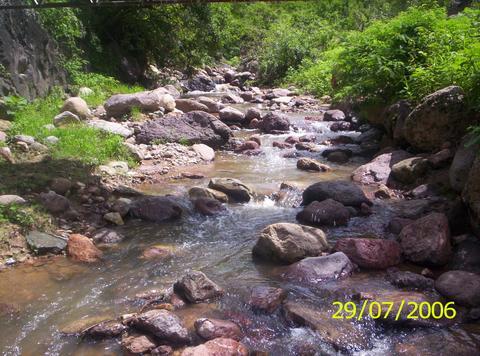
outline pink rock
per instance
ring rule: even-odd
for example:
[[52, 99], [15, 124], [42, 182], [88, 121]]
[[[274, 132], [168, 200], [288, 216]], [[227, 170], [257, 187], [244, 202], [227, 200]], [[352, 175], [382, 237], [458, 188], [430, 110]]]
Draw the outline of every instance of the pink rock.
[[401, 251], [399, 243], [392, 240], [362, 238], [343, 238], [338, 240], [335, 246], [335, 250], [345, 253], [349, 258], [349, 259], [360, 267], [375, 269], [385, 269], [389, 267], [397, 265], [401, 262]]

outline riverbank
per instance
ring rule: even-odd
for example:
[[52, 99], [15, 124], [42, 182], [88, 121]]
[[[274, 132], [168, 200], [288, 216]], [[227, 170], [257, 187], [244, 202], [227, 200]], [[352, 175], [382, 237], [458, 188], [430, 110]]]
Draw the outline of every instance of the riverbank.
[[[476, 182], [464, 170], [475, 166], [475, 147], [466, 148], [456, 141], [446, 142], [449, 130], [433, 136], [446, 138], [428, 153], [406, 147], [402, 135], [411, 110], [389, 111], [391, 131], [358, 121], [353, 111], [332, 110], [326, 97], [319, 101], [287, 89], [258, 89], [242, 82], [252, 77], [225, 67], [207, 69], [186, 83], [190, 89], [181, 99], [171, 86], [140, 94], [109, 98], [102, 107], [88, 108], [96, 116], [85, 121], [96, 127], [125, 132], [124, 141], [139, 163], [117, 162], [98, 167], [40, 158], [26, 138], [11, 138], [11, 148], [27, 147], [36, 161], [4, 165], [11, 167], [2, 183], [28, 203], [38, 202], [40, 210], [46, 209], [56, 225], [26, 240], [49, 244], [35, 247], [40, 254], [57, 253], [61, 256], [35, 258], [0, 273], [6, 288], [0, 288], [1, 322], [10, 325], [2, 338], [2, 349], [27, 353], [121, 352], [163, 354], [175, 351], [186, 355], [201, 351], [246, 354], [250, 351], [275, 354], [356, 353], [389, 354], [438, 350], [438, 343], [469, 355], [478, 348], [477, 283], [479, 243], [466, 216], [476, 217], [468, 202], [475, 202]], [[456, 301], [458, 316], [452, 321], [445, 318], [420, 320], [370, 320], [358, 323], [330, 318], [333, 301]], [[445, 120], [456, 120], [462, 102], [457, 88], [436, 93], [417, 123], [428, 122], [428, 113], [438, 118], [435, 103], [451, 97]], [[446, 277], [460, 269], [459, 286]], [[152, 96], [163, 110], [148, 109]], [[473, 294], [464, 294], [464, 283], [472, 285]], [[222, 77], [229, 85], [214, 83]], [[215, 89], [205, 92], [205, 82]], [[17, 184], [21, 175], [27, 184]], [[467, 191], [460, 201], [458, 191]], [[412, 133], [424, 134], [425, 127]]]

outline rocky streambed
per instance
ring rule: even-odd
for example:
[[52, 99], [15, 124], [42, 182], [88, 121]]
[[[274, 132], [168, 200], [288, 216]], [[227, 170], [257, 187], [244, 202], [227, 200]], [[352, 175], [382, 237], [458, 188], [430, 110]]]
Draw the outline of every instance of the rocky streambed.
[[[141, 165], [133, 172], [118, 162], [102, 168], [105, 182], [119, 181], [134, 185], [135, 190], [117, 186], [107, 190], [97, 184], [69, 186], [70, 202], [60, 190], [68, 183], [57, 179], [50, 193], [40, 196], [44, 203], [62, 217], [68, 242], [50, 235], [30, 236], [42, 254], [66, 251], [67, 256], [45, 256], [0, 272], [0, 346], [4, 354], [95, 355], [125, 354], [180, 355], [304, 355], [345, 354], [370, 355], [474, 355], [480, 348], [479, 301], [480, 244], [471, 232], [464, 205], [442, 192], [442, 177], [448, 174], [455, 149], [446, 146], [433, 153], [420, 155], [384, 144], [384, 132], [373, 125], [361, 125], [353, 114], [333, 109], [309, 97], [298, 97], [286, 89], [259, 91], [255, 89], [205, 94], [194, 91], [211, 82], [201, 76], [189, 83], [189, 96], [176, 99], [177, 112], [164, 116], [164, 112], [154, 112], [144, 123], [107, 121], [101, 111], [93, 121], [111, 122], [128, 131], [125, 143], [138, 154]], [[403, 312], [396, 318], [333, 319], [335, 301], [361, 303], [365, 300], [400, 304], [402, 300], [428, 303], [455, 301], [457, 317], [413, 319]], [[228, 72], [223, 75], [240, 84], [249, 74]], [[96, 221], [81, 223], [83, 213]], [[104, 109], [112, 110], [112, 100]], [[115, 176], [124, 169], [122, 179]]]

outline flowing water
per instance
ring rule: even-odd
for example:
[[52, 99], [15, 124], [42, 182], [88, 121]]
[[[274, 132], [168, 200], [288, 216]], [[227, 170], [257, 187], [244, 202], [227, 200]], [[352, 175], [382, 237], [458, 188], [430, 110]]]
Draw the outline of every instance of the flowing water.
[[[76, 264], [63, 257], [38, 261], [33, 265], [20, 266], [0, 273], [0, 350], [6, 355], [107, 355], [122, 354], [118, 340], [94, 341], [66, 335], [61, 332], [73, 328], [72, 323], [79, 321], [101, 320], [140, 310], [139, 306], [131, 302], [134, 295], [147, 290], [167, 288], [189, 269], [201, 270], [228, 292], [218, 303], [194, 305], [178, 312], [190, 328], [196, 318], [207, 316], [228, 317], [243, 323], [247, 337], [242, 341], [252, 350], [268, 351], [272, 355], [297, 355], [306, 346], [320, 354], [336, 354], [334, 350], [309, 329], [288, 327], [279, 313], [269, 316], [253, 314], [246, 303], [252, 287], [259, 284], [284, 287], [292, 295], [326, 307], [345, 290], [353, 286], [368, 291], [385, 285], [383, 276], [377, 273], [357, 273], [346, 282], [331, 282], [321, 291], [313, 291], [283, 282], [280, 276], [284, 267], [260, 263], [252, 259], [251, 252], [259, 231], [269, 224], [280, 222], [295, 222], [299, 194], [293, 194], [280, 205], [271, 197], [282, 182], [288, 181], [302, 187], [321, 180], [348, 179], [352, 170], [363, 162], [354, 160], [346, 165], [332, 165], [332, 173], [310, 173], [296, 169], [296, 159], [283, 158], [284, 151], [271, 147], [274, 140], [282, 141], [289, 135], [277, 136], [262, 135], [262, 145], [265, 155], [253, 157], [224, 153], [218, 154], [214, 163], [193, 168], [207, 176], [202, 180], [176, 180], [163, 184], [142, 187], [147, 193], [184, 195], [192, 185], [207, 186], [209, 177], [234, 177], [252, 186], [262, 197], [244, 205], [229, 205], [227, 212], [218, 216], [204, 217], [190, 211], [182, 220], [169, 223], [157, 224], [134, 221], [119, 229], [127, 237], [122, 243], [104, 250], [104, 261], [95, 265]], [[377, 204], [371, 218], [354, 218], [346, 228], [326, 230], [332, 245], [338, 236], [349, 236], [382, 233], [390, 211]], [[367, 335], [369, 350], [355, 352], [353, 344], [350, 351], [366, 355], [389, 353], [402, 331], [393, 332], [367, 322], [357, 326]], [[330, 131], [327, 123], [305, 122], [303, 114], [290, 114], [290, 120], [300, 128], [291, 135], [315, 134], [319, 143], [338, 135]], [[175, 256], [166, 260], [146, 260], [141, 258], [143, 249], [157, 245], [170, 246]], [[246, 137], [254, 132], [240, 131], [236, 135]], [[322, 159], [317, 152], [315, 158]], [[350, 335], [345, 336], [348, 343]]]

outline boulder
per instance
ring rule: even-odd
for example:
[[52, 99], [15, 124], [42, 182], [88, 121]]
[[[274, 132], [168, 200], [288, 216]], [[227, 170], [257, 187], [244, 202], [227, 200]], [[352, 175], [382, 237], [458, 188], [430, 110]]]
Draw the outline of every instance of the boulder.
[[115, 225], [119, 226], [124, 225], [124, 222], [121, 215], [117, 212], [110, 212], [105, 214], [104, 213], [103, 219]]
[[39, 255], [42, 255], [50, 253], [57, 254], [62, 252], [67, 247], [67, 243], [64, 239], [45, 233], [37, 231], [31, 231], [26, 237], [26, 241], [30, 249]]
[[160, 222], [179, 219], [183, 215], [183, 210], [174, 197], [166, 196], [153, 196], [151, 197], [147, 197], [136, 200], [132, 205], [130, 209], [130, 214], [135, 217], [144, 220], [155, 222]]
[[47, 192], [49, 193], [40, 193], [40, 202], [46, 210], [53, 214], [59, 214], [64, 213], [70, 209], [70, 203], [68, 199], [63, 196], [56, 193], [52, 191]]
[[350, 131], [352, 127], [352, 125], [350, 122], [344, 121], [336, 121], [338, 122], [333, 122], [330, 126], [330, 130], [333, 132], [346, 131]]
[[230, 201], [238, 203], [242, 203], [249, 202], [253, 195], [253, 190], [248, 186], [244, 184], [240, 181], [236, 179], [230, 178], [214, 178], [210, 180], [208, 187], [215, 190], [225, 193], [229, 198]]
[[130, 129], [119, 123], [112, 122], [98, 119], [96, 120], [91, 120], [87, 122], [88, 127], [89, 126], [108, 133], [112, 134], [119, 135], [125, 138], [132, 136], [134, 133], [134, 131]]
[[194, 187], [189, 190], [188, 194], [191, 199], [195, 199], [204, 198], [215, 199], [223, 203], [227, 203], [228, 201], [228, 196], [224, 193], [213, 189], [198, 187]]
[[234, 108], [230, 107], [226, 107], [219, 111], [219, 118], [222, 122], [230, 124], [243, 124], [245, 120], [245, 114], [240, 111]]
[[446, 272], [439, 276], [435, 282], [435, 288], [437, 291], [448, 299], [453, 301], [457, 304], [468, 307], [476, 307], [480, 306], [480, 274], [463, 271], [455, 270]]
[[69, 112], [75, 115], [82, 120], [86, 120], [90, 115], [90, 111], [87, 103], [82, 98], [78, 97], [71, 97], [65, 101], [61, 109], [61, 112]]
[[449, 180], [451, 188], [457, 192], [462, 192], [468, 178], [469, 173], [472, 166], [475, 160], [475, 158], [480, 149], [480, 145], [467, 145], [473, 138], [468, 135], [463, 138], [459, 145], [455, 154], [449, 170]]
[[297, 214], [297, 220], [306, 223], [318, 226], [340, 226], [347, 225], [350, 218], [350, 212], [344, 205], [332, 199], [327, 199], [320, 202], [314, 201], [307, 205], [302, 211]]
[[261, 112], [259, 109], [255, 108], [250, 108], [246, 111], [245, 115], [245, 119], [246, 123], [250, 123], [253, 119], [256, 119], [261, 120]]
[[200, 73], [189, 80], [185, 83], [185, 87], [186, 87], [188, 91], [195, 91], [210, 92], [214, 90], [215, 90], [216, 86], [215, 82], [208, 76], [202, 73]]
[[191, 99], [176, 99], [175, 102], [176, 109], [183, 111], [185, 113], [192, 111], [201, 111], [210, 112], [209, 108], [207, 106], [196, 101]]
[[415, 273], [408, 271], [403, 271], [397, 270], [393, 271], [389, 270], [387, 272], [387, 280], [396, 287], [408, 289], [429, 290], [433, 289], [434, 285], [434, 280], [426, 277], [420, 274]]
[[235, 153], [241, 153], [247, 151], [258, 150], [260, 149], [260, 145], [255, 141], [245, 141], [237, 147], [234, 150]]
[[252, 252], [254, 255], [264, 259], [288, 263], [292, 263], [300, 260], [306, 257], [320, 255], [321, 253], [330, 249], [326, 236], [322, 230], [306, 226], [289, 223], [276, 223], [268, 226], [262, 230]]
[[172, 347], [168, 345], [160, 345], [151, 351], [150, 354], [153, 356], [170, 356], [174, 354], [174, 351]]
[[461, 242], [456, 245], [453, 254], [452, 258], [448, 266], [448, 269], [453, 270], [460, 270], [472, 272], [476, 273], [480, 273], [480, 241], [476, 236], [472, 236]]
[[363, 203], [371, 205], [371, 203], [362, 190], [354, 183], [346, 181], [323, 181], [311, 185], [303, 192], [302, 196], [303, 200], [302, 204], [306, 205], [314, 201], [322, 201], [326, 199], [332, 199], [344, 205], [358, 207]]
[[96, 244], [113, 244], [118, 243], [124, 239], [123, 235], [113, 230], [105, 228], [97, 231], [93, 234], [92, 239]]
[[327, 165], [321, 163], [313, 159], [302, 157], [304, 158], [300, 158], [297, 162], [297, 168], [301, 170], [320, 172], [326, 172], [331, 170], [331, 168]]
[[199, 336], [206, 340], [210, 340], [218, 338], [227, 338], [239, 341], [244, 337], [243, 333], [238, 325], [233, 322], [225, 320], [210, 318], [200, 318], [202, 319], [197, 319], [194, 323], [195, 330]]
[[158, 245], [156, 246], [152, 246], [145, 249], [142, 253], [141, 258], [149, 260], [152, 259], [161, 259], [159, 260], [167, 259], [173, 256], [174, 255], [174, 251], [171, 247], [167, 246]]
[[114, 320], [104, 321], [97, 324], [92, 327], [87, 329], [84, 334], [95, 339], [102, 339], [113, 338], [121, 335], [124, 331], [128, 330], [126, 326], [119, 322]]
[[70, 180], [66, 178], [58, 177], [59, 178], [54, 178], [50, 184], [50, 189], [56, 193], [60, 195], [64, 195], [64, 196], [69, 192], [73, 185], [71, 181]]
[[235, 340], [226, 338], [217, 338], [195, 347], [188, 347], [181, 352], [181, 356], [248, 356], [249, 352], [245, 345]]
[[156, 89], [158, 90], [147, 91], [130, 94], [117, 94], [112, 96], [105, 102], [104, 107], [108, 117], [120, 117], [124, 115], [129, 115], [134, 108], [141, 110], [143, 112], [155, 112], [163, 109], [166, 111], [173, 111], [175, 108], [175, 99], [162, 88]]
[[150, 144], [152, 141], [173, 142], [186, 142], [189, 144], [197, 144], [202, 143], [214, 148], [218, 148], [226, 144], [232, 135], [230, 128], [215, 117], [203, 111], [193, 111], [179, 116], [171, 115], [166, 115], [164, 118], [151, 120], [144, 123], [140, 128], [136, 138], [138, 143]]
[[75, 261], [91, 263], [96, 262], [102, 257], [102, 253], [93, 243], [88, 237], [78, 234], [72, 234], [69, 238], [67, 244], [67, 255]]
[[346, 117], [345, 113], [343, 111], [339, 110], [328, 110], [324, 113], [323, 120], [324, 121], [345, 121]]
[[190, 271], [176, 282], [175, 281], [174, 288], [175, 293], [191, 303], [197, 303], [206, 301], [217, 298], [224, 294], [224, 290], [212, 281], [203, 273], [199, 271]]
[[391, 174], [392, 166], [399, 162], [411, 157], [410, 153], [400, 150], [389, 153], [381, 154], [368, 163], [357, 168], [352, 174], [352, 180], [362, 184], [388, 184]]
[[229, 92], [222, 96], [221, 100], [223, 103], [234, 104], [240, 104], [244, 103], [244, 100], [239, 96], [231, 92]]
[[424, 158], [420, 157], [412, 157], [401, 161], [393, 165], [391, 169], [392, 175], [395, 180], [401, 183], [410, 184], [415, 182], [419, 178], [424, 176], [428, 171], [430, 166], [428, 160]]
[[324, 342], [329, 344], [337, 350], [349, 353], [355, 350], [368, 349], [369, 345], [367, 334], [364, 333], [361, 328], [357, 326], [351, 321], [343, 318], [339, 319], [332, 318], [332, 311], [322, 309], [309, 303], [298, 301], [289, 301], [284, 304], [283, 309], [285, 317], [289, 323], [295, 326], [305, 326], [315, 330], [319, 338]]
[[14, 204], [15, 205], [21, 205], [26, 203], [26, 200], [21, 197], [17, 195], [0, 195], [0, 206], [6, 206]]
[[199, 198], [194, 201], [194, 204], [195, 210], [204, 215], [211, 216], [216, 215], [221, 212], [225, 211], [225, 208], [220, 201], [210, 198]]
[[451, 255], [450, 234], [448, 219], [443, 213], [432, 213], [405, 226], [400, 233], [399, 238], [403, 254], [405, 258], [414, 263], [425, 265], [439, 266], [444, 265], [449, 261]]
[[199, 103], [206, 106], [208, 108], [208, 112], [211, 113], [217, 113], [222, 109], [224, 108], [224, 105], [210, 98], [206, 97], [199, 97], [198, 100]]
[[213, 161], [215, 158], [215, 151], [210, 147], [204, 144], [196, 144], [192, 145], [192, 150], [198, 154], [204, 161]]
[[132, 200], [127, 198], [120, 198], [116, 200], [112, 203], [111, 210], [118, 213], [119, 213], [122, 218], [126, 216], [129, 213], [132, 202]]
[[160, 339], [166, 342], [174, 344], [187, 344], [190, 340], [188, 331], [181, 320], [174, 314], [168, 310], [160, 309], [154, 309], [137, 315], [130, 320], [129, 324], [137, 329], [148, 332]]
[[398, 144], [405, 144], [405, 136], [404, 129], [405, 121], [413, 109], [412, 104], [405, 100], [401, 100], [388, 107], [385, 112], [383, 124], [389, 137], [393, 138], [394, 142]]
[[409, 144], [418, 150], [429, 151], [441, 149], [444, 142], [457, 142], [465, 133], [466, 128], [472, 124], [472, 118], [468, 114], [463, 90], [457, 86], [450, 86], [437, 91], [425, 97], [419, 105], [410, 113], [405, 122], [405, 137]]
[[445, 148], [429, 156], [428, 159], [429, 164], [435, 169], [440, 169], [448, 166], [450, 163], [453, 157], [453, 153], [451, 149], [449, 148]]
[[336, 252], [327, 256], [315, 257], [309, 257], [302, 260], [289, 266], [283, 277], [288, 280], [314, 286], [320, 283], [349, 276], [354, 270], [354, 266], [347, 256], [342, 252]]
[[389, 267], [397, 265], [401, 262], [401, 251], [399, 243], [393, 240], [362, 238], [341, 238], [336, 243], [334, 250], [342, 252], [354, 263], [363, 268], [372, 269], [385, 269]]
[[480, 235], [480, 171], [480, 155], [478, 155], [473, 164], [469, 173], [462, 195], [463, 200], [468, 208], [470, 219], [470, 223], [477, 235]]
[[286, 293], [284, 289], [279, 288], [264, 286], [257, 286], [252, 289], [249, 301], [249, 305], [251, 306], [253, 310], [258, 311], [264, 312], [270, 314], [274, 312], [279, 308], [283, 301], [286, 297]]
[[336, 150], [329, 152], [326, 156], [327, 160], [331, 162], [336, 163], [342, 164], [348, 162], [351, 156], [351, 153], [349, 154], [345, 152], [342, 150]]
[[289, 131], [290, 127], [290, 123], [288, 118], [272, 112], [266, 114], [259, 123], [258, 128], [263, 132], [269, 134], [281, 133], [285, 133]]
[[55, 127], [63, 127], [71, 125], [76, 125], [80, 124], [81, 121], [79, 117], [69, 111], [64, 111], [54, 117], [53, 123]]
[[138, 336], [127, 336], [122, 339], [121, 343], [122, 347], [126, 350], [128, 355], [142, 355], [146, 354], [152, 350], [157, 347], [156, 341], [151, 337], [143, 335]]

